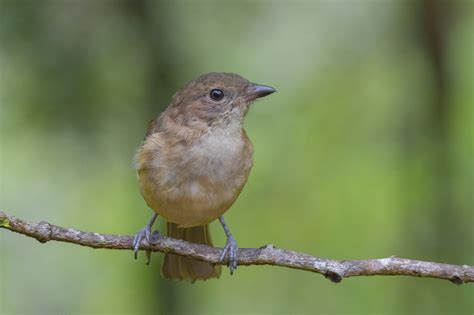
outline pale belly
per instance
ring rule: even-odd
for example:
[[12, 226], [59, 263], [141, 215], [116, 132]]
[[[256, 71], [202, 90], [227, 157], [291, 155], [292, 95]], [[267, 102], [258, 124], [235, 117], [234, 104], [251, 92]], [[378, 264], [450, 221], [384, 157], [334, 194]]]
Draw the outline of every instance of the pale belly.
[[156, 154], [155, 160], [145, 169], [138, 169], [138, 176], [142, 194], [150, 207], [157, 213], [168, 221], [175, 223], [183, 227], [189, 227], [207, 224], [215, 220], [231, 207], [240, 193], [247, 180], [252, 164], [252, 152], [250, 143], [246, 146], [242, 138], [225, 139], [221, 138], [217, 139], [206, 139], [192, 149], [180, 154]]

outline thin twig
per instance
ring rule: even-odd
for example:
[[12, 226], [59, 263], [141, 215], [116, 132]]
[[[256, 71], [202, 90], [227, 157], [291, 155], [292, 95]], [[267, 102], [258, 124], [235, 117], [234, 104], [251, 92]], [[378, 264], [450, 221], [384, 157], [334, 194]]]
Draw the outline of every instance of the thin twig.
[[[321, 274], [332, 281], [338, 283], [344, 278], [357, 276], [396, 275], [445, 279], [457, 284], [474, 282], [474, 267], [466, 265], [462, 266], [400, 258], [394, 256], [387, 258], [363, 260], [336, 260], [314, 257], [306, 254], [288, 250], [279, 249], [270, 244], [259, 248], [242, 248], [238, 250], [237, 259], [239, 265], [273, 265], [314, 272]], [[74, 229], [57, 226], [43, 221], [39, 223], [31, 223], [0, 212], [0, 227], [18, 233], [34, 238], [40, 242], [55, 241], [66, 242], [94, 248], [133, 250], [132, 236], [122, 235], [101, 234], [93, 232], [86, 232]], [[162, 236], [150, 245], [144, 240], [141, 245], [140, 249], [148, 249], [155, 252], [168, 252], [209, 262], [214, 264], [218, 264], [220, 249], [191, 243]]]

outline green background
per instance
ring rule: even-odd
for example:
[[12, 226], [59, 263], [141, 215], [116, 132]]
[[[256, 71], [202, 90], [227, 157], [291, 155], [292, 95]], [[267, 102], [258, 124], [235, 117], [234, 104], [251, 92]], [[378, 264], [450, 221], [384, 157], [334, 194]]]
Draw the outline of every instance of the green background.
[[[240, 247], [256, 247], [266, 244], [336, 259], [363, 259], [396, 256], [458, 264], [474, 264], [474, 140], [473, 1], [169, 1], [0, 1], [0, 190], [0, 210], [22, 218], [104, 233], [134, 234], [152, 215], [139, 193], [131, 158], [143, 139], [148, 121], [160, 113], [181, 85], [201, 74], [213, 71], [237, 72], [254, 82], [274, 86], [279, 92], [253, 104], [244, 125], [255, 147], [254, 169], [240, 197], [225, 217]], [[457, 286], [442, 280], [401, 277], [362, 277], [345, 279], [337, 285], [317, 274], [269, 266], [240, 267], [233, 277], [225, 270], [220, 279], [192, 284], [163, 280], [159, 273], [162, 254], [154, 254], [151, 265], [146, 268], [143, 255], [135, 262], [130, 251], [96, 250], [55, 242], [43, 245], [23, 236], [0, 230], [0, 314], [474, 314], [474, 285]], [[211, 225], [215, 245], [222, 246], [226, 239], [218, 222]]]

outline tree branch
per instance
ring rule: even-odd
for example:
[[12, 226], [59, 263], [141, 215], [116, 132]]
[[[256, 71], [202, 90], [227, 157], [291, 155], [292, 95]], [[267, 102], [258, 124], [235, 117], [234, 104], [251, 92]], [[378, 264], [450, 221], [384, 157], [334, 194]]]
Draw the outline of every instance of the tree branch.
[[[237, 260], [239, 265], [273, 265], [314, 272], [321, 274], [332, 281], [338, 283], [344, 278], [358, 276], [391, 275], [398, 275], [444, 279], [448, 280], [456, 284], [474, 282], [474, 267], [466, 265], [462, 266], [406, 259], [393, 256], [388, 258], [364, 260], [336, 260], [320, 258], [288, 250], [279, 249], [270, 244], [257, 249], [249, 248], [238, 249]], [[86, 232], [70, 228], [65, 228], [45, 222], [35, 223], [28, 222], [0, 212], [0, 227], [34, 238], [40, 242], [55, 241], [66, 242], [94, 248], [133, 250], [132, 236], [122, 235], [101, 234], [92, 232]], [[221, 249], [191, 243], [162, 236], [150, 245], [144, 240], [141, 245], [141, 249], [148, 249], [155, 252], [168, 252], [209, 262], [217, 265]]]

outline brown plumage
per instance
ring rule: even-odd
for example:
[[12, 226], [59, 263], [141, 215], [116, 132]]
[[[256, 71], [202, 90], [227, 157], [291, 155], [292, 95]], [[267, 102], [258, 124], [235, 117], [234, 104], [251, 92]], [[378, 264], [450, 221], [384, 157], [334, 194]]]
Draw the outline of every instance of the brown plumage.
[[[212, 73], [201, 76], [189, 83], [174, 95], [171, 104], [158, 118], [150, 123], [145, 139], [136, 156], [136, 164], [141, 194], [149, 206], [167, 221], [168, 236], [188, 241], [212, 246], [207, 226], [211, 222], [220, 217], [235, 201], [247, 180], [252, 164], [252, 145], [243, 128], [243, 121], [251, 101], [276, 91], [272, 88], [254, 84], [235, 74], [223, 73]], [[165, 277], [184, 280], [207, 279], [220, 276], [220, 268], [204, 262], [171, 254], [165, 254], [162, 272]]]

